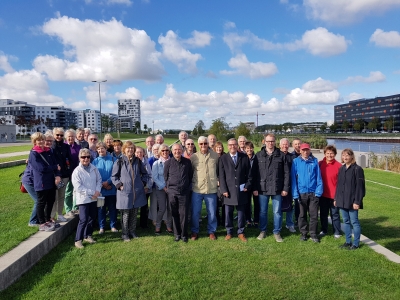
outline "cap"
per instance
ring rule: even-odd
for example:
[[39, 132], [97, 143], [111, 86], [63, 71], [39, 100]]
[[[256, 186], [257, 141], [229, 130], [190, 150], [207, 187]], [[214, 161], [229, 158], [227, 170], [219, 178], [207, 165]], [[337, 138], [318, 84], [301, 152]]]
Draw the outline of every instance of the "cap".
[[306, 143], [303, 143], [302, 145], [301, 143], [300, 150], [306, 149], [310, 149], [310, 145]]

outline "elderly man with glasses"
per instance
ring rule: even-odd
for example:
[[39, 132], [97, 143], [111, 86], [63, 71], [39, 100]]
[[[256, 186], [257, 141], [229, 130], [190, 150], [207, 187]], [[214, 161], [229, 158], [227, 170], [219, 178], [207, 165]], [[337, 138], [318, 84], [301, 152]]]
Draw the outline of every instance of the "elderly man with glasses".
[[190, 158], [193, 170], [192, 191], [193, 189], [191, 200], [192, 198], [191, 239], [195, 241], [198, 237], [199, 231], [199, 222], [203, 201], [203, 199], [206, 205], [208, 225], [207, 226], [208, 235], [211, 240], [216, 240], [217, 218], [216, 219], [218, 182], [217, 171], [218, 161], [219, 157], [217, 153], [209, 149], [208, 144], [208, 139], [204, 136], [200, 136], [198, 139], [198, 143], [200, 151], [193, 154]]
[[96, 146], [98, 142], [98, 136], [95, 134], [90, 134], [88, 137], [89, 146], [89, 150], [91, 155], [91, 162], [96, 158], [98, 157], [97, 147]]

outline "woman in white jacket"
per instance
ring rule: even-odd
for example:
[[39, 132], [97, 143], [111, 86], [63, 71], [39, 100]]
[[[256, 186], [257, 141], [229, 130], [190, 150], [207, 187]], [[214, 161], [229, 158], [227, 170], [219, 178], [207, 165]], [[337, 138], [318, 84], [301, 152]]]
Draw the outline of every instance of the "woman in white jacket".
[[83, 248], [82, 241], [83, 239], [90, 244], [94, 244], [95, 242], [92, 237], [93, 229], [93, 222], [96, 217], [97, 211], [97, 196], [99, 198], [102, 185], [102, 178], [97, 168], [89, 162], [91, 155], [88, 149], [85, 148], [80, 150], [79, 155], [79, 166], [75, 168], [72, 174], [72, 181], [74, 188], [74, 196], [76, 200], [76, 204], [79, 208], [79, 220], [75, 240], [75, 246], [80, 249]]

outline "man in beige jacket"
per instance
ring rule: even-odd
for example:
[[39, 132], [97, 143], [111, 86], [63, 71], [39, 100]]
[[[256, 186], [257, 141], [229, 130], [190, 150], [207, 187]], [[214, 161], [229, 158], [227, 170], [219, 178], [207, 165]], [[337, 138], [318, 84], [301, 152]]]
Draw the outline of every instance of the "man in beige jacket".
[[207, 226], [208, 235], [211, 240], [215, 240], [216, 238], [215, 234], [217, 227], [216, 208], [217, 210], [217, 191], [218, 185], [217, 172], [219, 155], [215, 152], [210, 150], [208, 146], [208, 139], [204, 136], [200, 136], [198, 139], [198, 143], [200, 151], [193, 154], [190, 159], [192, 164], [193, 171], [192, 190], [192, 206], [191, 229], [192, 233], [190, 238], [194, 241], [198, 238], [199, 230], [199, 222], [203, 201], [203, 199], [206, 205], [208, 225]]

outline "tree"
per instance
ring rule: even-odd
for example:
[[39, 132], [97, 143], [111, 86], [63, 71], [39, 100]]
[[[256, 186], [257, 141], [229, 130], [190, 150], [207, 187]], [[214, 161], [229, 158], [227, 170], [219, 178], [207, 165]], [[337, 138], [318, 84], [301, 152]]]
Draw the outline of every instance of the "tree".
[[386, 129], [388, 131], [392, 131], [393, 129], [394, 121], [394, 117], [392, 116], [390, 117], [386, 120], [385, 119], [384, 125], [384, 129]]
[[139, 121], [136, 121], [135, 124], [136, 130], [137, 128], [136, 133], [139, 134], [140, 133], [141, 125]]
[[[192, 132], [193, 135], [203, 135], [205, 131], [204, 128], [205, 126], [203, 121], [201, 120], [199, 120], [196, 124], [193, 131]], [[193, 133], [194, 132], [196, 133]]]
[[240, 136], [244, 136], [248, 138], [250, 137], [250, 131], [244, 123], [240, 122], [238, 126], [236, 127], [235, 132], [235, 138], [238, 138]]
[[146, 132], [147, 134], [148, 130], [147, 124], [144, 124], [143, 127], [145, 132]]
[[226, 140], [226, 136], [228, 132], [228, 125], [225, 121], [225, 118], [221, 117], [214, 120], [213, 120], [211, 125], [209, 131], [210, 134], [214, 134], [219, 141], [224, 141]]
[[348, 129], [350, 124], [348, 120], [344, 120], [342, 124], [342, 128], [346, 133]]
[[327, 128], [327, 124], [325, 123], [323, 123], [320, 127], [321, 132], [325, 132]]
[[329, 126], [331, 132], [335, 133], [337, 129], [338, 125], [335, 123], [333, 123], [333, 124]]

